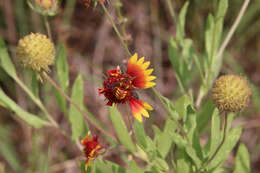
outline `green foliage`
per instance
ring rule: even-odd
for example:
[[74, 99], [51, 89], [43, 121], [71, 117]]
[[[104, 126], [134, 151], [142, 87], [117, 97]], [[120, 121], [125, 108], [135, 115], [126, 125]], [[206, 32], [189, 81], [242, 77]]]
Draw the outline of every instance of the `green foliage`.
[[133, 153], [136, 151], [135, 145], [134, 145], [130, 136], [128, 132], [127, 128], [123, 119], [120, 113], [115, 106], [113, 106], [109, 108], [110, 116], [110, 118], [114, 127], [120, 142], [126, 149]]
[[26, 122], [33, 127], [38, 128], [45, 126], [47, 126], [49, 123], [47, 121], [43, 120], [35, 115], [32, 114], [27, 112], [22, 109], [11, 99], [0, 89], [0, 96], [1, 102], [2, 102], [10, 109], [16, 113], [13, 115], [17, 115], [18, 116]]
[[[68, 65], [67, 60], [66, 49], [65, 45], [60, 45], [58, 49], [56, 66], [57, 72], [57, 76], [61, 89], [67, 94], [68, 94], [69, 80], [69, 76]], [[66, 115], [67, 113], [66, 99], [61, 95], [63, 94], [59, 93], [55, 88], [55, 94], [57, 102], [59, 106]]]
[[241, 143], [239, 146], [236, 157], [235, 164], [235, 168], [234, 173], [249, 173], [251, 172], [250, 167], [250, 157], [247, 149], [245, 145]]
[[10, 58], [6, 47], [3, 39], [0, 36], [0, 63], [1, 67], [5, 70], [6, 73], [12, 77], [17, 77], [15, 68]]
[[[80, 73], [70, 85], [70, 77], [66, 46], [62, 42], [58, 47], [54, 75], [60, 88], [68, 95], [71, 87], [71, 98], [89, 117], [94, 123], [89, 124], [84, 117], [58, 90], [54, 89], [55, 98], [58, 106], [66, 117], [66, 130], [55, 121], [41, 102], [39, 98], [50, 93], [44, 93], [38, 82], [36, 73], [31, 73], [31, 80], [30, 87], [26, 86], [10, 57], [4, 41], [0, 36], [0, 71], [15, 81], [38, 107], [42, 113], [31, 105], [27, 110], [39, 112], [39, 116], [22, 109], [1, 85], [0, 92], [0, 105], [9, 110], [15, 116], [24, 121], [33, 128], [51, 127], [54, 131], [59, 131], [71, 140], [71, 147], [79, 143], [79, 139], [84, 136], [89, 129], [101, 129], [98, 133], [101, 137], [100, 142], [105, 151], [99, 154], [98, 158], [91, 158], [91, 165], [85, 170], [86, 156], [76, 160], [82, 172], [88, 173], [217, 173], [230, 172], [232, 166], [222, 166], [239, 141], [242, 131], [242, 127], [231, 123], [236, 116], [233, 112], [228, 114], [226, 132], [224, 128], [224, 114], [228, 112], [219, 112], [208, 96], [213, 83], [223, 67], [223, 55], [218, 56], [221, 45], [225, 38], [224, 21], [228, 8], [228, 0], [213, 0], [214, 11], [209, 13], [202, 22], [205, 32], [199, 31], [203, 39], [201, 46], [194, 38], [190, 30], [186, 30], [190, 13], [196, 14], [192, 8], [196, 2], [186, 1], [175, 17], [174, 12], [180, 8], [173, 9], [174, 27], [176, 34], [171, 36], [168, 43], [168, 56], [176, 77], [181, 94], [177, 99], [175, 94], [172, 98], [163, 97], [154, 87], [153, 91], [167, 114], [157, 118], [158, 122], [153, 122], [148, 119], [141, 123], [136, 120], [132, 123], [132, 127], [127, 128], [125, 119], [130, 118], [122, 114], [115, 106], [109, 107], [110, 128], [115, 130], [118, 141], [107, 138], [102, 133], [102, 128], [109, 133], [113, 130], [107, 130], [98, 117], [89, 112], [84, 103], [84, 79]], [[52, 167], [48, 164], [54, 158], [49, 157], [52, 146], [48, 145], [49, 150], [47, 154], [41, 148], [41, 140], [43, 136], [38, 136], [39, 130], [33, 131], [32, 140], [32, 153], [26, 164], [32, 164], [31, 168], [25, 169], [21, 157], [17, 152], [16, 144], [12, 142], [10, 135], [10, 129], [0, 125], [0, 154], [12, 171], [19, 172], [51, 172]], [[236, 156], [234, 168], [234, 173], [251, 173], [250, 156], [245, 145], [240, 143]], [[30, 31], [30, 27], [22, 27], [23, 19], [28, 24], [28, 19], [18, 15], [27, 10], [24, 8], [18, 9], [19, 4], [24, 4], [17, 0], [15, 4], [19, 30], [21, 35]], [[76, 1], [66, 1], [63, 17], [63, 24], [69, 27]], [[259, 87], [253, 86], [253, 99], [256, 108], [260, 100]], [[159, 44], [158, 35], [164, 38], [164, 33], [160, 35], [156, 30], [160, 31], [161, 23], [153, 26], [155, 42]], [[252, 13], [244, 16], [251, 21], [260, 9], [259, 5], [252, 8]], [[126, 34], [127, 21], [121, 15], [122, 21], [117, 22], [124, 25], [119, 31]], [[238, 33], [242, 34], [249, 22], [243, 21]], [[155, 105], [155, 111], [149, 115], [163, 113]], [[63, 154], [58, 154], [58, 158], [66, 159]], [[151, 18], [155, 21], [156, 15], [152, 13]], [[149, 2], [152, 10], [155, 2]], [[161, 14], [159, 10], [157, 18], [161, 20]], [[242, 67], [232, 64], [241, 71]], [[37, 11], [33, 5], [29, 3], [30, 7]], [[7, 84], [1, 77], [1, 83]], [[119, 2], [123, 8], [124, 3]], [[113, 158], [115, 151], [117, 157]], [[205, 142], [203, 146], [200, 141]], [[199, 75], [200, 80], [196, 81]], [[181, 2], [176, 2], [177, 6]], [[97, 105], [93, 106], [97, 110]], [[2, 161], [0, 167], [1, 172]]]
[[[78, 140], [80, 136], [81, 137], [85, 137], [84, 136], [86, 133], [86, 124], [84, 121], [84, 119], [80, 112], [71, 104], [70, 105], [69, 116], [69, 120], [71, 124], [72, 134], [72, 139], [74, 140]], [[78, 76], [74, 82], [72, 89], [71, 99], [73, 99], [76, 104], [83, 110], [84, 106], [84, 99], [83, 80], [81, 75], [78, 75]]]
[[7, 162], [11, 167], [14, 171], [19, 172], [21, 171], [21, 164], [18, 156], [15, 150], [15, 146], [12, 142], [10, 138], [10, 133], [9, 129], [4, 128], [4, 126], [0, 126], [0, 153], [1, 157], [7, 161]]

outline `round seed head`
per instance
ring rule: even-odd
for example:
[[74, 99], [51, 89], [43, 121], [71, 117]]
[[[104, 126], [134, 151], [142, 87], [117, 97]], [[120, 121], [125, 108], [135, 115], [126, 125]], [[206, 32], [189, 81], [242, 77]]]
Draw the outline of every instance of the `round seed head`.
[[251, 89], [248, 84], [246, 80], [240, 76], [229, 74], [230, 75], [225, 75], [218, 78], [215, 82], [212, 89], [212, 95], [214, 103], [218, 108], [220, 111], [237, 112], [242, 110], [248, 105], [250, 98], [251, 93]]
[[55, 56], [55, 50], [54, 45], [51, 41], [51, 40], [47, 38], [48, 37], [44, 35], [39, 33], [33, 34], [35, 33], [32, 33], [19, 40], [18, 46], [17, 49], [17, 56], [22, 65], [37, 72], [49, 72], [50, 70], [48, 66], [52, 64], [53, 64]]

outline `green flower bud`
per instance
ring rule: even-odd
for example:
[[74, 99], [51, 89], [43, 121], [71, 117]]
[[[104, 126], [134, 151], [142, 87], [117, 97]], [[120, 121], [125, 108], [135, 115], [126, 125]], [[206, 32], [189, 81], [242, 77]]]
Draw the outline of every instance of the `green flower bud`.
[[31, 9], [35, 11], [36, 12], [40, 13], [42, 15], [48, 16], [52, 16], [56, 15], [59, 7], [59, 3], [58, 0], [27, 0], [27, 2]]
[[229, 74], [230, 75], [225, 75], [218, 78], [215, 82], [212, 89], [212, 95], [214, 103], [217, 106], [220, 111], [237, 112], [242, 110], [248, 105], [251, 93], [251, 89], [248, 84], [246, 80], [240, 76]]
[[32, 70], [40, 73], [43, 72], [49, 72], [50, 70], [48, 66], [52, 64], [53, 64], [55, 56], [55, 50], [54, 45], [51, 41], [51, 40], [47, 38], [48, 37], [44, 35], [39, 33], [33, 34], [35, 33], [32, 33], [19, 40], [18, 46], [17, 49], [17, 56], [22, 65]]

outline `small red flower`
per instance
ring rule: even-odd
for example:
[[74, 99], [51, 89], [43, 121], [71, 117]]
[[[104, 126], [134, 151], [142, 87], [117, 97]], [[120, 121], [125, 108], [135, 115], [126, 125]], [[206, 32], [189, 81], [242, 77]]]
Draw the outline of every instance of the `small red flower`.
[[109, 70], [106, 75], [106, 79], [103, 83], [104, 89], [99, 89], [99, 93], [104, 95], [108, 101], [106, 105], [112, 106], [114, 102], [116, 104], [121, 103], [123, 104], [129, 102], [131, 110], [134, 116], [138, 121], [142, 122], [142, 116], [149, 117], [147, 110], [152, 110], [153, 108], [147, 103], [143, 101], [139, 100], [138, 96], [135, 91], [136, 88], [146, 89], [152, 87], [157, 84], [151, 81], [157, 78], [151, 75], [154, 69], [148, 69], [150, 62], [144, 62], [144, 56], [138, 60], [138, 56], [136, 52], [129, 60], [127, 66], [126, 72], [123, 72], [119, 67], [113, 70]]
[[85, 154], [86, 160], [85, 168], [88, 169], [86, 168], [90, 165], [90, 161], [98, 157], [99, 154], [103, 149], [98, 142], [98, 136], [97, 136], [94, 134], [92, 134], [92, 139], [90, 139], [90, 131], [85, 137], [85, 138], [81, 140], [81, 143], [83, 146], [84, 147], [83, 150]]

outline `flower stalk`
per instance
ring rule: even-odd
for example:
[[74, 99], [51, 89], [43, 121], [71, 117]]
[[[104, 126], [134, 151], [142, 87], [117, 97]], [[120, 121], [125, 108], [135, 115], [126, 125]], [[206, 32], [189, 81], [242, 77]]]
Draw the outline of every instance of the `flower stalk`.
[[81, 109], [65, 92], [49, 77], [47, 73], [44, 73], [44, 79], [45, 79], [55, 88], [66, 98], [66, 100], [70, 102], [86, 119], [89, 123], [101, 132], [108, 137], [110, 137], [113, 141], [117, 142], [116, 138], [112, 135], [103, 129], [98, 126], [92, 119], [90, 119], [88, 115], [82, 110]]
[[108, 19], [112, 25], [112, 26], [118, 37], [120, 41], [128, 56], [131, 57], [132, 55], [129, 50], [127, 44], [125, 43], [123, 38], [116, 26], [116, 25], [113, 20], [111, 15], [109, 13], [107, 9], [104, 4], [101, 0], [99, 0], [99, 2], [103, 9]]
[[225, 141], [227, 133], [228, 116], [228, 113], [226, 112], [224, 112], [224, 122], [223, 127], [224, 125], [223, 130], [223, 138], [221, 142], [214, 153], [213, 154], [201, 167], [198, 172], [199, 173], [200, 171], [205, 169], [211, 162], [216, 156], [219, 151], [223, 145]]

